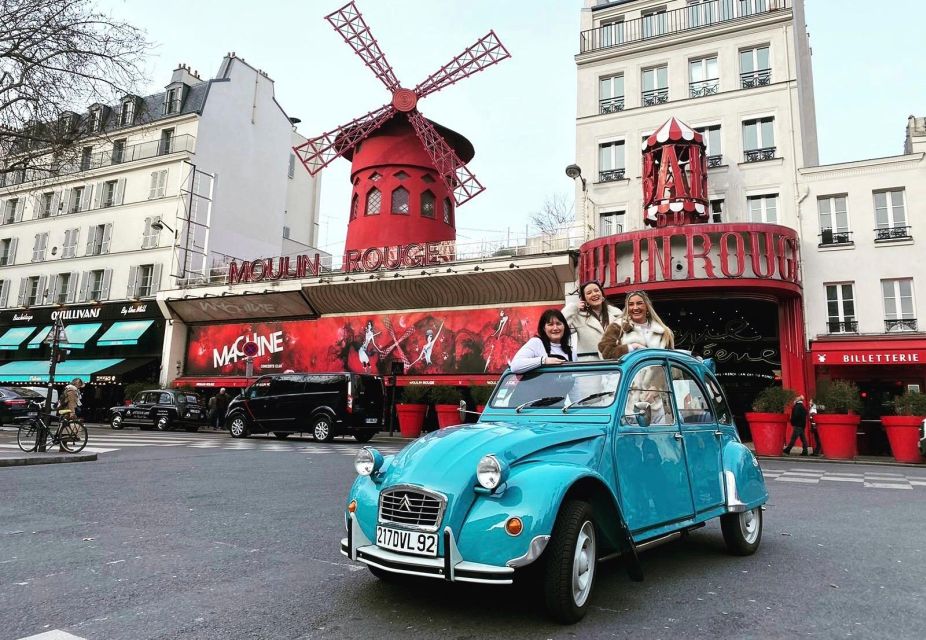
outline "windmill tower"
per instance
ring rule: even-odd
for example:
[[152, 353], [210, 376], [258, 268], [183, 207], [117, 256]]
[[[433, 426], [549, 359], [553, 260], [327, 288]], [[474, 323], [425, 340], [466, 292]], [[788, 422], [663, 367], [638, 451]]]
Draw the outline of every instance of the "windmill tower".
[[456, 240], [454, 209], [485, 189], [465, 165], [475, 156], [473, 146], [465, 137], [424, 117], [416, 108], [421, 99], [511, 56], [492, 31], [486, 35], [412, 89], [402, 87], [353, 1], [325, 17], [335, 29], [393, 95], [391, 101], [379, 108], [295, 147], [295, 152], [310, 174], [314, 175], [340, 155], [352, 162], [351, 179], [353, 185], [345, 253], [376, 247], [394, 247], [408, 244]]

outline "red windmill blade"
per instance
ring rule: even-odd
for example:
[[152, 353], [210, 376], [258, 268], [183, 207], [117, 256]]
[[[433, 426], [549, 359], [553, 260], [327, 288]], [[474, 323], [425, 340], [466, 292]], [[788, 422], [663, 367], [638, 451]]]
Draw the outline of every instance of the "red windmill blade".
[[499, 40], [494, 31], [490, 31], [473, 45], [466, 49], [447, 64], [419, 84], [414, 90], [419, 99], [438, 91], [503, 60], [511, 57], [510, 53]]
[[385, 85], [391, 92], [399, 88], [400, 84], [368, 26], [353, 1], [325, 17], [345, 41]]
[[346, 151], [352, 148], [394, 115], [396, 111], [392, 105], [385, 105], [378, 109], [349, 122], [293, 148], [294, 152], [311, 175], [315, 175], [323, 168]]
[[416, 110], [408, 114], [408, 119], [433, 162], [436, 170], [452, 192], [457, 206], [464, 203], [482, 192], [485, 188], [468, 169], [465, 164], [453, 150], [430, 122]]

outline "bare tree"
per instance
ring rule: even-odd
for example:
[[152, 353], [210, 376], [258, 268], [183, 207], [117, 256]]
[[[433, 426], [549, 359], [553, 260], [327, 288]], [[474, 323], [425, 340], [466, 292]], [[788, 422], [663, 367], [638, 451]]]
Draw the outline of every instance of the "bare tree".
[[575, 223], [574, 205], [572, 198], [562, 193], [554, 193], [546, 197], [540, 209], [530, 214], [529, 221], [545, 235], [555, 235]]
[[115, 20], [97, 10], [94, 0], [0, 0], [0, 160], [0, 173], [29, 170], [54, 173], [54, 164], [66, 162], [75, 140], [86, 133], [85, 123], [79, 115], [94, 103], [109, 104], [121, 96], [133, 93], [143, 77], [142, 66], [149, 44], [143, 31], [129, 24]]

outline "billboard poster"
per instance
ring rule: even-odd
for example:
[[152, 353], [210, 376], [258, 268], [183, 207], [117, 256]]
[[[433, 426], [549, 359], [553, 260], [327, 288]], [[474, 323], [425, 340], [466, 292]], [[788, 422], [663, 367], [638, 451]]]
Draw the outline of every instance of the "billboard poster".
[[500, 374], [515, 353], [535, 332], [540, 314], [552, 305], [420, 311], [401, 313], [329, 317], [313, 320], [254, 322], [199, 326], [190, 327], [185, 374], [189, 376], [239, 376], [245, 374], [246, 363], [243, 345], [253, 341], [258, 346], [253, 362], [255, 374], [312, 371], [344, 371], [390, 375], [393, 362], [401, 362], [405, 375], [474, 374]]

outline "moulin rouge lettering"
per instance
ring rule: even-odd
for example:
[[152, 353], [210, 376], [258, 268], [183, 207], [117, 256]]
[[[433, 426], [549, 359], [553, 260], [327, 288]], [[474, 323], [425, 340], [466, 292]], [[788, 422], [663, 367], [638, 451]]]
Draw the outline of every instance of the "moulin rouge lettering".
[[454, 260], [455, 247], [453, 242], [427, 242], [395, 246], [370, 247], [363, 250], [353, 249], [346, 251], [344, 255], [344, 272], [388, 270], [412, 267], [433, 266]]
[[286, 279], [298, 279], [310, 276], [318, 276], [321, 271], [320, 254], [315, 254], [314, 256], [300, 255], [294, 257], [284, 256], [257, 259], [240, 263], [234, 260], [230, 262], [227, 280], [227, 284], [235, 284], [245, 282], [276, 281]]
[[263, 356], [274, 353], [279, 353], [283, 351], [283, 331], [277, 331], [264, 336], [257, 333], [241, 335], [230, 344], [223, 347], [213, 349], [213, 367], [220, 368], [235, 363], [246, 357], [242, 350], [244, 345], [248, 342], [255, 342], [258, 346], [257, 358]]

